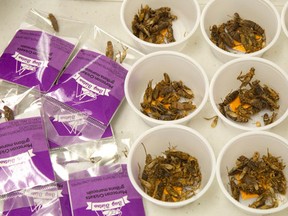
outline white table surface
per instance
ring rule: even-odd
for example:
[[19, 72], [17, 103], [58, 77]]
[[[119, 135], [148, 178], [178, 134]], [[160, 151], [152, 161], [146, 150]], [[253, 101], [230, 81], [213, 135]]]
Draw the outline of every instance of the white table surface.
[[[96, 25], [124, 42], [133, 46], [132, 41], [125, 32], [121, 25], [120, 18], [120, 13], [121, 1], [73, 0], [0, 0], [0, 54], [4, 50], [6, 46], [23, 20], [30, 8], [33, 8], [49, 12], [73, 19], [80, 20]], [[212, 186], [205, 195], [201, 197], [198, 201], [184, 207], [177, 209], [167, 209], [153, 205], [144, 200], [145, 211], [147, 216], [175, 215], [179, 216], [190, 215], [199, 215], [203, 216], [226, 215], [241, 216], [246, 214], [235, 208], [224, 196], [221, 191], [215, 178]], [[210, 128], [211, 121], [204, 120], [203, 117], [210, 117], [215, 115], [209, 101], [204, 108], [188, 125], [201, 133], [210, 143], [217, 157], [224, 144], [234, 136], [244, 132], [232, 128], [219, 121], [216, 128]], [[124, 101], [114, 118], [112, 124], [116, 138], [120, 139], [127, 138], [131, 143], [143, 132], [149, 128], [146, 124], [133, 113], [126, 101]], [[214, 57], [203, 38], [199, 27], [196, 33], [182, 52], [197, 60], [206, 72], [210, 81], [215, 71], [223, 64]], [[274, 46], [268, 52], [264, 54], [263, 58], [273, 61], [285, 70], [288, 70], [288, 40], [282, 31], [280, 37]], [[270, 130], [288, 139], [287, 127], [288, 123], [288, 118], [280, 125]], [[271, 0], [278, 10], [279, 15], [283, 7], [285, 0]], [[278, 216], [288, 216], [288, 209], [273, 215]], [[199, 0], [199, 3], [202, 9], [208, 0]]]

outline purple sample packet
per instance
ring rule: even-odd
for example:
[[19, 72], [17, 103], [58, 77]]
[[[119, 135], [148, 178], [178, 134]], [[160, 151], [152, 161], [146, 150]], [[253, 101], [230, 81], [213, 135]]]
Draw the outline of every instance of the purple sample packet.
[[140, 216], [145, 216], [142, 198], [134, 188], [131, 183], [128, 177], [126, 165], [122, 165], [122, 172], [105, 175], [97, 177], [75, 180], [69, 180], [68, 185], [70, 196], [70, 201], [73, 213], [74, 216], [107, 216], [109, 215], [122, 216], [120, 215], [131, 216], [135, 215]]
[[18, 30], [0, 58], [0, 78], [8, 81], [28, 87], [39, 86], [41, 91], [45, 92], [49, 90], [55, 81], [60, 71], [61, 71], [76, 45], [58, 37], [51, 35], [43, 31], [21, 29]]
[[53, 87], [46, 95], [49, 96], [75, 109], [87, 114], [101, 123], [107, 126], [111, 120], [121, 102], [124, 98], [124, 83], [127, 72], [121, 65], [105, 56], [93, 51], [81, 49], [67, 67], [59, 80], [59, 84]]
[[34, 216], [53, 215], [58, 216], [65, 215], [64, 213], [62, 214], [59, 197], [61, 197], [60, 192], [54, 184], [45, 186], [41, 186], [25, 190], [14, 192], [0, 197], [0, 203], [3, 205], [0, 211], [1, 215], [6, 216]]
[[[59, 190], [61, 190], [62, 197], [61, 195], [59, 198], [61, 206], [62, 214], [64, 216], [72, 216], [71, 208], [70, 203], [70, 198], [68, 190], [67, 181], [59, 181], [57, 184]], [[113, 135], [112, 127], [109, 125], [102, 136], [103, 139], [106, 139], [114, 136]], [[74, 178], [85, 177], [83, 176], [89, 177], [89, 176], [86, 169], [85, 171], [80, 173], [70, 175], [69, 178], [73, 179]], [[95, 173], [99, 172], [99, 168], [97, 168], [97, 172], [95, 172]], [[91, 171], [89, 173], [91, 176]], [[51, 145], [51, 141], [50, 143], [50, 147]], [[114, 171], [115, 170], [111, 171], [114, 172]], [[56, 167], [55, 169], [57, 169]], [[103, 170], [102, 172], [104, 172]], [[107, 172], [106, 170], [105, 172]]]
[[[122, 66], [103, 55], [92, 51], [81, 49], [68, 66], [59, 80], [59, 84], [53, 87], [45, 96], [45, 101], [44, 105], [47, 125], [47, 131], [49, 140], [55, 145], [62, 146], [69, 145], [78, 142], [84, 137], [87, 139], [100, 139], [108, 126], [117, 109], [124, 98], [124, 82], [127, 72]], [[66, 76], [68, 79], [61, 78]]]
[[40, 185], [45, 185], [54, 182], [54, 175], [51, 162], [44, 130], [41, 117], [30, 117], [32, 118], [27, 118], [4, 122], [0, 124], [0, 194], [5, 194], [14, 191], [29, 188]]

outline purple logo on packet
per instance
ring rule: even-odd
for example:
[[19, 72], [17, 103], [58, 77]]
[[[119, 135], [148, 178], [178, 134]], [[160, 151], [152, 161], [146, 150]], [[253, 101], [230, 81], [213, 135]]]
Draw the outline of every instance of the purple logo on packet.
[[78, 73], [74, 75], [73, 78], [77, 84], [76, 85], [76, 98], [79, 100], [74, 102], [75, 105], [83, 103], [85, 103], [96, 100], [98, 96], [109, 96], [109, 92], [112, 91], [108, 88], [104, 88], [95, 84], [92, 83], [83, 77], [82, 77], [80, 73]]
[[122, 165], [122, 171], [118, 173], [113, 173], [106, 175], [84, 179], [74, 180], [70, 180], [68, 183], [70, 195], [70, 201], [74, 216], [83, 216], [81, 215], [90, 216], [106, 216], [110, 215], [121, 216], [121, 215], [130, 216], [135, 215], [136, 211], [138, 216], [145, 216], [142, 198], [133, 187], [128, 177], [126, 165]]
[[16, 52], [11, 56], [15, 59], [16, 63], [16, 74], [19, 76], [15, 77], [15, 80], [20, 79], [23, 77], [36, 72], [39, 68], [44, 68], [48, 67], [48, 61], [43, 61], [31, 58], [17, 52]]
[[40, 86], [40, 90], [45, 92], [49, 90], [71, 54], [75, 46], [74, 44], [42, 31], [28, 30], [21, 30], [17, 31], [14, 37], [4, 51], [0, 59], [0, 78], [4, 79], [8, 81], [22, 85], [27, 87]]

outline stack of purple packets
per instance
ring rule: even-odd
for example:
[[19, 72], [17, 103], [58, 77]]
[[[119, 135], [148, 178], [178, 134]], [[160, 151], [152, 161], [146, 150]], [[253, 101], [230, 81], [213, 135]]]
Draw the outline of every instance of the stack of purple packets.
[[[124, 46], [120, 41], [95, 26], [87, 32], [88, 25], [78, 22], [60, 18], [57, 24], [60, 28], [59, 32], [55, 27], [55, 23], [49, 21], [47, 13], [31, 10], [28, 14], [27, 18], [0, 57], [0, 94], [1, 98], [0, 107], [1, 116], [0, 121], [0, 199], [1, 204], [0, 212], [4, 215], [70, 215], [133, 215], [137, 208], [138, 215], [145, 215], [141, 196], [132, 187], [127, 174], [126, 166], [120, 164], [118, 148], [110, 123], [117, 110], [124, 98], [124, 81], [129, 68], [142, 54], [128, 46]], [[115, 56], [105, 56], [107, 41], [114, 43]], [[84, 34], [88, 35], [80, 47], [76, 49], [78, 43]], [[78, 33], [71, 28], [75, 24]], [[66, 23], [70, 28], [65, 29]]]

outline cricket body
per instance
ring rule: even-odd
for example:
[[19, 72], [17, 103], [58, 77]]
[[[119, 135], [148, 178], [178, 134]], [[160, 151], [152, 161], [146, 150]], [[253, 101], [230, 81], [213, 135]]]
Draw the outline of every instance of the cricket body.
[[51, 13], [49, 13], [48, 16], [48, 18], [51, 22], [51, 24], [55, 32], [59, 32], [59, 27], [58, 22], [55, 16]]
[[111, 41], [107, 41], [106, 52], [106, 56], [111, 59], [114, 60], [114, 50], [113, 45]]
[[14, 113], [12, 109], [7, 106], [5, 106], [3, 107], [4, 113], [3, 111], [4, 117], [6, 120], [7, 121], [8, 121], [14, 120]]

